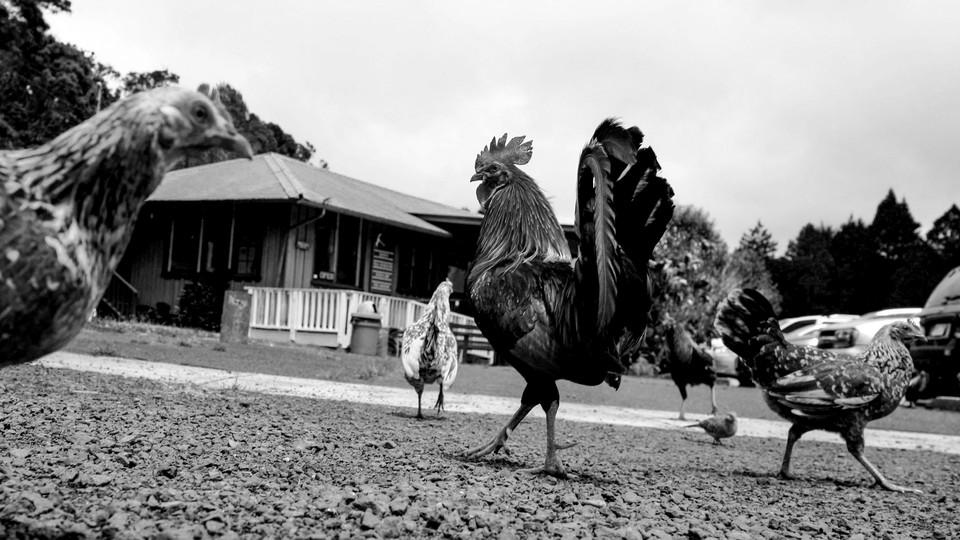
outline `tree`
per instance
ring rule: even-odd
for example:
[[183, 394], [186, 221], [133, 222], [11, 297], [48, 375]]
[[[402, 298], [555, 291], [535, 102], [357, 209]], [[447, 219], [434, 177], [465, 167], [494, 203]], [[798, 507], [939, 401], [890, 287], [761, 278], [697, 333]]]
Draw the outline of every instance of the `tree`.
[[104, 106], [115, 100], [116, 95], [106, 90], [105, 75], [112, 70], [96, 61], [93, 56], [71, 45], [59, 42], [48, 33], [49, 28], [43, 17], [43, 9], [54, 11], [70, 11], [69, 0], [8, 0], [0, 3], [0, 97], [0, 150], [33, 147], [44, 143], [93, 115], [101, 98]]
[[777, 260], [774, 266], [774, 276], [776, 284], [783, 297], [783, 316], [795, 316], [830, 312], [834, 310], [834, 300], [830, 286], [835, 272], [835, 263], [829, 248], [834, 234], [831, 228], [824, 226], [817, 227], [808, 223], [801, 230], [796, 240], [790, 242], [783, 258]]
[[960, 265], [960, 209], [954, 203], [944, 214], [935, 220], [931, 229], [926, 236], [928, 244], [942, 257], [946, 271]]
[[723, 270], [719, 287], [721, 291], [728, 292], [736, 288], [746, 287], [756, 289], [769, 300], [775, 311], [779, 311], [782, 299], [779, 291], [774, 281], [766, 260], [757, 251], [740, 246], [731, 254], [726, 265]]
[[160, 87], [179, 84], [180, 76], [167, 70], [155, 70], [150, 72], [129, 72], [121, 79], [121, 93], [126, 96], [142, 91]]
[[777, 244], [773, 239], [771, 234], [759, 220], [755, 226], [741, 236], [739, 248], [737, 249], [751, 251], [759, 256], [762, 260], [767, 261], [772, 260], [776, 252]]
[[898, 203], [892, 188], [878, 206], [875, 217], [870, 227], [871, 233], [876, 240], [880, 255], [887, 261], [894, 262], [901, 260], [908, 254], [919, 239], [917, 232], [919, 225], [913, 218], [905, 200]]
[[696, 341], [704, 341], [713, 334], [713, 318], [716, 312], [716, 308], [726, 291], [720, 289], [723, 271], [727, 257], [727, 249], [709, 216], [703, 210], [690, 206], [679, 206], [654, 252], [655, 264], [651, 272], [654, 291], [654, 302], [644, 355], [658, 363], [662, 355], [665, 329], [664, 320], [666, 315], [687, 325]]
[[858, 314], [885, 308], [886, 291], [889, 287], [889, 278], [882, 272], [883, 262], [879, 254], [879, 247], [868, 226], [860, 219], [855, 220], [851, 217], [848, 222], [841, 226], [830, 242], [830, 249], [835, 265], [835, 273], [829, 289], [833, 291], [834, 298], [833, 309], [838, 312]]

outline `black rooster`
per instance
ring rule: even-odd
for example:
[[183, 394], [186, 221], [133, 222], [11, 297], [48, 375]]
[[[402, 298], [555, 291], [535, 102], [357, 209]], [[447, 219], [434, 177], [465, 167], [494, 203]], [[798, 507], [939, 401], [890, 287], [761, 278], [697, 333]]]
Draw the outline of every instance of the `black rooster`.
[[715, 322], [725, 344], [743, 359], [757, 385], [761, 387], [765, 401], [772, 410], [792, 423], [780, 471], [780, 477], [788, 478], [792, 448], [802, 435], [810, 430], [824, 430], [838, 433], [845, 441], [849, 452], [859, 461], [883, 488], [894, 491], [919, 491], [891, 484], [864, 455], [864, 429], [868, 422], [886, 416], [895, 410], [903, 397], [913, 369], [908, 343], [923, 339], [922, 330], [909, 322], [895, 322], [882, 327], [865, 351], [857, 356], [838, 354], [820, 348], [795, 346], [785, 341], [771, 304], [758, 292], [751, 289], [739, 289], [730, 293], [720, 304]]
[[673, 213], [672, 188], [655, 173], [660, 169], [652, 149], [640, 147], [643, 135], [637, 128], [623, 129], [619, 123], [609, 119], [602, 122], [582, 152], [578, 167], [576, 228], [580, 239], [580, 255], [573, 261], [562, 229], [547, 199], [534, 180], [517, 167], [530, 161], [533, 144], [522, 137], [494, 139], [477, 157], [472, 181], [481, 181], [476, 192], [484, 213], [474, 266], [468, 277], [468, 291], [476, 311], [475, 322], [500, 356], [521, 373], [527, 383], [520, 406], [508, 424], [488, 443], [466, 453], [474, 459], [504, 449], [507, 438], [533, 407], [540, 405], [546, 413], [547, 447], [544, 465], [530, 471], [562, 476], [566, 475], [557, 454], [554, 429], [559, 397], [556, 381], [561, 378], [583, 385], [597, 385], [605, 381], [616, 388], [625, 369], [619, 359], [635, 353], [647, 325], [651, 300], [646, 266]]
[[252, 158], [252, 150], [245, 138], [238, 134], [217, 96], [204, 85], [199, 92], [173, 87], [142, 92], [118, 102], [50, 142], [34, 149], [0, 152], [0, 344], [0, 367], [31, 361], [65, 345], [80, 331], [89, 312], [97, 305], [129, 241], [139, 209], [169, 169], [178, 163], [188, 150], [221, 147]]
[[665, 334], [668, 356], [668, 367], [672, 379], [678, 387], [682, 399], [679, 414], [679, 420], [685, 420], [685, 403], [687, 399], [687, 386], [703, 384], [709, 386], [711, 393], [711, 415], [718, 413], [715, 384], [717, 377], [712, 356], [697, 346], [690, 335], [677, 320], [667, 320]]

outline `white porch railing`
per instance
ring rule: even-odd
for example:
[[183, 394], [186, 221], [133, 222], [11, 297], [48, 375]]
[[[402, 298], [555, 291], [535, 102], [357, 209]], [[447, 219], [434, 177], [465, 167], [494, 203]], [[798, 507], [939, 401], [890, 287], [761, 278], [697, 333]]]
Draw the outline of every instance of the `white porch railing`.
[[[422, 315], [427, 304], [413, 300], [365, 292], [333, 289], [308, 289], [245, 287], [252, 296], [250, 328], [285, 331], [289, 331], [291, 341], [296, 341], [297, 331], [337, 333], [337, 340], [341, 347], [349, 346], [352, 335], [351, 315], [356, 311], [362, 302], [372, 302], [378, 313], [382, 316], [381, 323], [384, 328], [404, 329]], [[473, 317], [451, 312], [449, 322], [464, 324], [474, 324]]]

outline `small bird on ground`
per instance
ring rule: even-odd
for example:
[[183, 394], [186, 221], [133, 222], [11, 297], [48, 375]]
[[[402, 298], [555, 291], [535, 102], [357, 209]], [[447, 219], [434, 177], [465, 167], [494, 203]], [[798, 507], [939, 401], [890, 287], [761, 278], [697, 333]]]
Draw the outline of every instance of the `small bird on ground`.
[[721, 439], [733, 437], [737, 432], [738, 427], [736, 414], [732, 412], [721, 414], [716, 414], [697, 423], [684, 426], [689, 428], [696, 427], [702, 428], [705, 432], [713, 437], [715, 445], [722, 445]]
[[423, 419], [422, 408], [422, 394], [425, 384], [439, 382], [440, 387], [439, 394], [435, 407], [439, 416], [443, 408], [444, 392], [451, 387], [456, 377], [458, 369], [458, 351], [456, 338], [449, 327], [448, 320], [450, 309], [449, 299], [452, 292], [452, 282], [446, 279], [435, 290], [424, 313], [420, 318], [405, 329], [402, 338], [402, 349], [401, 358], [406, 380], [415, 388], [418, 398], [417, 419]]
[[216, 94], [204, 84], [197, 92], [177, 87], [166, 87], [138, 93], [116, 103], [49, 142], [34, 149], [0, 152], [0, 367], [28, 362], [61, 348], [79, 333], [92, 309], [98, 304], [129, 242], [140, 207], [160, 183], [165, 173], [182, 161], [187, 151], [220, 147], [250, 158], [253, 154], [250, 144], [236, 129]]
[[908, 344], [924, 339], [922, 329], [909, 322], [894, 322], [881, 328], [865, 351], [856, 356], [835, 353], [824, 349], [794, 346], [785, 340], [772, 306], [764, 296], [753, 289], [736, 289], [720, 303], [715, 323], [724, 343], [744, 360], [754, 381], [762, 390], [765, 401], [772, 410], [792, 423], [780, 471], [780, 477], [790, 478], [790, 462], [793, 447], [803, 434], [812, 430], [823, 430], [838, 433], [846, 443], [848, 450], [876, 480], [876, 484], [891, 491], [920, 492], [890, 483], [864, 455], [864, 429], [868, 422], [887, 416], [897, 408], [903, 398], [914, 367]]

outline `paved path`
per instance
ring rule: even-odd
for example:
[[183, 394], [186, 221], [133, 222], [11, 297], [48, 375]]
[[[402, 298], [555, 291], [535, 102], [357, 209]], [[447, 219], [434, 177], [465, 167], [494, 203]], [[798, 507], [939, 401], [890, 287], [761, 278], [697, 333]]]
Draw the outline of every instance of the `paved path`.
[[[409, 389], [237, 372], [110, 357], [99, 357], [58, 351], [39, 360], [38, 364], [52, 368], [68, 369], [202, 386], [206, 388], [237, 388], [246, 391], [320, 399], [346, 401], [392, 407], [412, 407], [415, 403], [415, 393]], [[564, 402], [557, 417], [567, 421], [612, 424], [654, 429], [681, 429], [692, 422], [675, 419], [676, 412], [583, 404]], [[960, 436], [868, 429], [866, 435], [868, 446], [914, 450], [918, 449], [960, 455]], [[445, 396], [445, 410], [452, 412], [512, 415], [519, 403], [519, 399], [448, 392]], [[786, 422], [741, 418], [737, 435], [785, 439], [789, 426]], [[822, 432], [809, 432], [803, 439], [842, 443], [838, 435]], [[543, 417], [542, 411], [538, 408], [531, 413], [532, 417]], [[702, 419], [704, 415], [688, 414], [691, 421]]]

